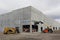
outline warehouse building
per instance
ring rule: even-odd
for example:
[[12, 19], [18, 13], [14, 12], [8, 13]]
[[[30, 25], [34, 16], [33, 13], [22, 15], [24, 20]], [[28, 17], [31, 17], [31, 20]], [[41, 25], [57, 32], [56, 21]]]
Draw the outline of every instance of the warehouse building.
[[[42, 12], [31, 6], [29, 6], [24, 8], [23, 8], [15, 10], [14, 10], [11, 12], [4, 14], [0, 15], [0, 28], [9, 27], [19, 27], [19, 31], [22, 32], [40, 32], [46, 28], [50, 26], [52, 26], [50, 27], [54, 30], [59, 30], [60, 26], [60, 24], [52, 19], [53, 18], [48, 17], [42, 13]], [[36, 24], [36, 25], [35, 26], [35, 24]]]

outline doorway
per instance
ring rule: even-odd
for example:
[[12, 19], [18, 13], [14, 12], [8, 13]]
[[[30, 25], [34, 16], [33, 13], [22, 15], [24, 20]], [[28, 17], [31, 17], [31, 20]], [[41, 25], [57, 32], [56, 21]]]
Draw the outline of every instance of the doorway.
[[23, 32], [30, 32], [30, 25], [23, 25]]
[[41, 27], [41, 33], [43, 31], [43, 27]]
[[32, 25], [32, 32], [38, 32], [38, 25]]

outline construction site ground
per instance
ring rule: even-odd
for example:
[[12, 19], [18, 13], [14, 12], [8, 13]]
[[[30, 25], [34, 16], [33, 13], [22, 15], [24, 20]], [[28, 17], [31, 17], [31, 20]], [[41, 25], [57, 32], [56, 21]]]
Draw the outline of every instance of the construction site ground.
[[0, 33], [0, 40], [60, 40], [60, 34], [59, 34], [55, 33], [57, 34], [53, 33], [25, 33], [13, 34], [6, 34]]

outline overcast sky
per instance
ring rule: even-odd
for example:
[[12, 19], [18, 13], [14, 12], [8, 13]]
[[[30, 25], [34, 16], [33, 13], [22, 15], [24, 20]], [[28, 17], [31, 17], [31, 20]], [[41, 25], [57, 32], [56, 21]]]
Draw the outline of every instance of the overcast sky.
[[0, 0], [0, 14], [3, 14], [10, 11], [21, 8], [29, 6], [32, 6], [43, 12], [45, 15], [49, 16], [59, 22], [60, 22], [60, 0]]

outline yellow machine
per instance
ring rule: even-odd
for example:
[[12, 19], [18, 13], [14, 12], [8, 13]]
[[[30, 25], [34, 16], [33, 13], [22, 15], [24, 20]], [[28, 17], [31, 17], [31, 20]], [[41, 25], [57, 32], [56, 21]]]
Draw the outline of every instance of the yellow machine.
[[4, 29], [4, 34], [12, 34], [16, 33], [16, 28], [6, 27]]

